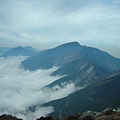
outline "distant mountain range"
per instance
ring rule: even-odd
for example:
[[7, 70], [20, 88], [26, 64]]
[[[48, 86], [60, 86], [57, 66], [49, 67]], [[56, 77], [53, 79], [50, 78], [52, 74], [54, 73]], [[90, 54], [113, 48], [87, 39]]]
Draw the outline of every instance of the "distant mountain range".
[[1, 48], [1, 51], [4, 51], [2, 55], [1, 56], [1, 57], [5, 57], [16, 56], [20, 56], [18, 55], [25, 56], [32, 56], [37, 54], [38, 52], [38, 51], [30, 46], [25, 47], [19, 46], [14, 48], [8, 49], [7, 48], [5, 52], [4, 48]]
[[6, 52], [12, 48], [9, 48], [0, 46], [0, 54], [4, 54]]

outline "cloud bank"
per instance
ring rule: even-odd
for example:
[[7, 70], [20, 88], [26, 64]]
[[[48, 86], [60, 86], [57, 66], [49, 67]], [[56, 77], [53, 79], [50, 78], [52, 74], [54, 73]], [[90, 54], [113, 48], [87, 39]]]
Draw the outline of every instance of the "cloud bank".
[[[28, 120], [32, 120], [41, 116], [45, 116], [54, 111], [54, 108], [50, 106], [46, 107], [44, 107], [40, 106], [44, 103], [60, 98], [62, 98], [66, 96], [71, 93], [76, 91], [75, 87], [73, 83], [67, 84], [64, 88], [60, 88], [56, 91], [55, 89], [51, 88], [44, 90], [43, 89], [45, 86], [60, 78], [62, 76], [50, 76], [50, 74], [58, 68], [54, 67], [48, 70], [39, 70], [41, 69], [34, 71], [24, 70], [21, 65], [20, 63], [26, 58], [20, 56], [18, 57], [0, 58], [0, 98], [1, 96], [0, 103], [0, 114], [6, 113], [11, 114], [24, 119], [25, 120], [30, 119]], [[33, 112], [30, 111], [29, 108], [35, 106], [37, 106]], [[39, 108], [38, 106], [39, 104]]]

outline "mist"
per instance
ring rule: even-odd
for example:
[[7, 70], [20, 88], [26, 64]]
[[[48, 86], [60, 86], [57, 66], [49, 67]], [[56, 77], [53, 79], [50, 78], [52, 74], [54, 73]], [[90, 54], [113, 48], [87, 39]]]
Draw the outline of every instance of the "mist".
[[[58, 67], [54, 67], [50, 69], [46, 70], [41, 70], [41, 69], [34, 71], [25, 70], [20, 63], [27, 58], [25, 57], [20, 56], [18, 57], [12, 57], [4, 58], [0, 58], [0, 98], [1, 96], [0, 103], [0, 114], [10, 114], [16, 116], [25, 120], [33, 120], [40, 117], [41, 116], [46, 116], [50, 113], [54, 111], [54, 108], [51, 106], [44, 107], [41, 105], [52, 100], [59, 99], [67, 96], [73, 92], [77, 91], [76, 90], [74, 83], [70, 83], [65, 86], [62, 88], [58, 86], [55, 86], [54, 88], [50, 88], [42, 89], [46, 86], [58, 79], [62, 77], [63, 76], [50, 76], [51, 73], [58, 69]], [[33, 112], [32, 110], [32, 112], [28, 109], [33, 106], [37, 106]], [[55, 87], [60, 88], [56, 90], [54, 89]]]

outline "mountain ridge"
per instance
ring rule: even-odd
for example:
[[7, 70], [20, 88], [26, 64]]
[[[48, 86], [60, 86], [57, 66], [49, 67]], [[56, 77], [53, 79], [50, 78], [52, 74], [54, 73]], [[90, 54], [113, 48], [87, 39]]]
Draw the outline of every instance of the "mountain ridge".
[[[115, 58], [106, 52], [99, 50], [95, 48], [84, 46], [81, 45], [77, 42], [72, 42], [64, 44], [63, 44], [51, 49], [47, 50], [43, 52], [41, 50], [37, 56], [29, 58], [29, 59], [22, 62], [22, 65], [27, 69], [33, 70], [40, 69], [48, 69], [54, 66], [61, 66], [65, 64], [63, 63], [67, 61], [67, 63], [72, 60], [70, 59], [72, 58], [76, 59], [75, 57], [77, 56], [77, 58], [83, 56], [81, 55], [86, 55], [91, 58], [101, 66], [108, 70], [110, 71], [108, 72], [114, 72], [120, 69], [120, 59], [116, 58]], [[39, 65], [35, 65], [35, 63], [31, 69], [29, 64], [37, 62], [38, 64]], [[49, 66], [47, 68], [46, 64], [52, 64]], [[67, 60], [63, 58], [70, 58], [68, 59]], [[40, 63], [44, 62], [41, 65]], [[71, 54], [71, 58], [70, 57]], [[44, 66], [42, 65], [44, 64]], [[76, 53], [76, 56], [75, 55]], [[51, 60], [51, 63], [50, 62]]]
[[[107, 78], [106, 79], [95, 84], [89, 86], [83, 89], [71, 94], [68, 96], [64, 98], [52, 101], [44, 104], [46, 106], [50, 106], [54, 107], [55, 111], [49, 115], [56, 117], [57, 119], [59, 116], [59, 112], [61, 109], [62, 113], [62, 117], [65, 117], [69, 115], [73, 115], [77, 113], [79, 112], [77, 111], [84, 112], [88, 110], [93, 111], [101, 111], [105, 109], [106, 108], [110, 107], [115, 108], [120, 107], [120, 77], [120, 71], [118, 71], [119, 74], [118, 74], [115, 76]], [[66, 103], [67, 101], [67, 105], [66, 107]]]

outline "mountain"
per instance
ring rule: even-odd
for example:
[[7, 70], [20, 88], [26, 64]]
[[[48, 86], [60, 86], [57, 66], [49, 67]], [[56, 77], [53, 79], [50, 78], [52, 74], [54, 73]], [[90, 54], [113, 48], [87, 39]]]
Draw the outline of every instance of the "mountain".
[[[55, 110], [54, 112], [50, 114], [50, 115], [58, 118], [60, 114], [63, 117], [70, 116], [68, 115], [73, 115], [79, 112], [84, 112], [88, 110], [95, 111], [101, 111], [107, 107], [120, 107], [120, 70], [120, 59], [116, 58], [105, 52], [95, 48], [80, 45], [78, 42], [72, 42], [64, 44], [63, 44], [54, 48], [46, 50], [39, 52], [31, 47], [30, 46], [26, 47], [23, 47], [19, 46], [15, 48], [9, 50], [2, 55], [3, 57], [14, 56], [22, 55], [23, 56], [30, 56], [29, 58], [22, 62], [22, 66], [26, 69], [32, 70], [43, 69], [48, 69], [53, 67], [56, 66], [59, 68], [50, 75], [53, 76], [60, 75], [61, 77], [55, 81], [44, 87], [42, 90], [50, 90], [46, 88], [49, 88], [56, 91], [67, 86], [67, 85], [71, 83], [75, 85], [77, 91], [73, 92], [75, 93], [68, 92], [72, 94], [67, 97], [49, 102], [44, 104], [43, 106], [53, 106]], [[40, 104], [36, 103], [33, 107], [32, 105], [27, 109], [31, 112], [35, 112], [36, 107], [38, 109]]]
[[118, 72], [110, 76], [104, 80], [97, 83], [93, 85], [89, 86], [86, 88], [78, 91], [72, 94], [67, 97], [53, 101], [52, 101], [48, 103], [44, 104], [44, 106], [53, 106], [55, 111], [52, 113], [50, 115], [58, 118], [60, 113], [61, 113], [61, 116], [64, 117], [71, 115], [74, 115], [79, 112], [84, 112], [89, 110], [92, 111], [99, 111], [97, 112], [104, 110], [106, 108], [110, 107], [115, 108], [120, 107], [120, 71], [118, 71]]
[[39, 69], [48, 69], [53, 67], [54, 66], [62, 66], [69, 62], [74, 60], [74, 58], [75, 60], [77, 56], [74, 57], [74, 53], [75, 53], [81, 49], [84, 48], [78, 44], [80, 43], [74, 42], [73, 43], [69, 43], [61, 45], [52, 49], [47, 50], [43, 51], [42, 51], [36, 56], [32, 57], [28, 59], [23, 62], [22, 61], [23, 66], [27, 69], [34, 70], [41, 68]]
[[66, 84], [73, 82], [78, 86], [87, 86], [94, 83], [104, 79], [104, 77], [111, 73], [116, 71], [120, 69], [120, 59], [115, 58], [107, 53], [99, 50], [98, 49], [80, 45], [78, 42], [72, 42], [64, 44], [63, 44], [52, 49], [47, 50], [39, 52], [40, 53], [35, 56], [31, 57], [26, 60], [22, 62], [22, 64], [25, 69], [33, 70], [40, 69], [48, 69], [54, 67], [52, 66], [57, 66], [60, 68], [51, 74], [51, 75], [55, 76], [56, 75], [62, 75], [65, 76], [60, 79], [58, 80], [45, 87], [54, 87], [55, 85], [59, 85], [62, 87]]
[[[120, 98], [119, 93], [120, 95], [120, 83], [119, 85], [120, 74], [116, 73], [118, 74], [112, 74], [120, 69], [120, 59], [116, 58], [105, 52], [95, 48], [80, 45], [80, 44], [76, 42], [73, 42], [69, 43], [63, 44], [52, 49], [47, 50], [39, 52], [36, 56], [31, 57], [21, 63], [25, 69], [33, 70], [42, 69], [48, 69], [53, 67], [54, 66], [58, 66], [58, 69], [51, 74], [51, 76], [55, 76], [58, 75], [62, 76], [61, 78], [48, 85], [43, 88], [44, 90], [49, 87], [53, 89], [57, 87], [54, 86], [58, 86], [58, 88], [63, 88], [67, 85], [71, 83], [74, 83], [76, 88], [82, 88], [82, 90], [80, 90], [62, 99], [57, 100], [44, 104], [46, 106], [53, 106], [55, 110], [55, 112], [49, 115], [51, 115], [57, 117], [59, 116], [61, 110], [62, 114], [62, 117], [64, 117], [75, 114], [75, 113], [82, 112], [89, 110], [101, 111], [107, 107], [112, 106], [114, 107], [117, 106], [119, 107], [120, 101], [119, 103]], [[114, 89], [111, 88], [114, 86]], [[57, 90], [59, 89], [54, 89]]]
[[4, 47], [0, 46], [0, 54], [3, 54], [7, 51], [11, 49], [11, 48]]
[[52, 66], [57, 66], [61, 67], [75, 60], [79, 59], [83, 56], [84, 56], [88, 57], [83, 59], [89, 59], [87, 60], [92, 61], [96, 63], [97, 64], [110, 72], [114, 72], [120, 69], [120, 59], [115, 58], [109, 54], [100, 50], [99, 50], [95, 48], [84, 46], [81, 45], [77, 42], [71, 42], [69, 43], [63, 44], [59, 46], [52, 49], [47, 50], [39, 52], [37, 55], [28, 59], [23, 62], [22, 61], [23, 66], [27, 69], [33, 70], [40, 69], [48, 69], [54, 67]]
[[38, 51], [35, 49], [29, 46], [25, 47], [20, 46], [13, 48], [5, 52], [1, 57], [5, 57], [14, 56], [20, 56], [18, 55], [25, 56], [32, 56], [36, 54], [37, 54]]

